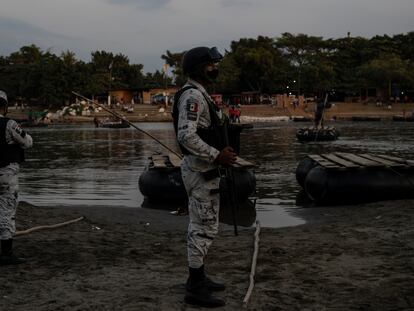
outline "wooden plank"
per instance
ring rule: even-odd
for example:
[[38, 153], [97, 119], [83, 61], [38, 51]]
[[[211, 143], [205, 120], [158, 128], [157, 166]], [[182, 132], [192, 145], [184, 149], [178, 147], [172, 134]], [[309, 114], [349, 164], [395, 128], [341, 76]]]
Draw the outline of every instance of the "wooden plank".
[[163, 155], [152, 155], [152, 158], [151, 156], [154, 166], [154, 168], [166, 168], [167, 166], [165, 162], [166, 161], [166, 157]]
[[377, 156], [369, 154], [360, 154], [360, 156], [366, 158], [370, 160], [376, 161], [388, 167], [406, 167], [408, 166], [402, 163], [396, 162], [392, 160], [386, 159], [381, 158]]
[[412, 166], [414, 166], [414, 161], [412, 160], [407, 160], [402, 158], [390, 156], [384, 155], [377, 155], [377, 156], [382, 158], [385, 159], [394, 161], [399, 163], [406, 164]]
[[308, 155], [308, 157], [315, 161], [322, 166], [328, 168], [341, 168], [341, 166], [336, 165], [338, 164], [333, 163], [330, 161], [318, 155]]
[[168, 155], [169, 160], [173, 167], [180, 167], [181, 163], [181, 160], [177, 155], [170, 153]]
[[352, 162], [337, 156], [338, 155], [332, 154], [323, 154], [321, 156], [329, 160], [346, 168], [357, 168], [361, 166]]
[[236, 160], [236, 166], [244, 167], [245, 168], [251, 168], [255, 166], [255, 164], [240, 157], [237, 157]]
[[383, 164], [378, 162], [367, 159], [359, 156], [355, 154], [347, 153], [336, 153], [336, 155], [342, 158], [350, 161], [362, 166], [373, 167], [383, 166]]

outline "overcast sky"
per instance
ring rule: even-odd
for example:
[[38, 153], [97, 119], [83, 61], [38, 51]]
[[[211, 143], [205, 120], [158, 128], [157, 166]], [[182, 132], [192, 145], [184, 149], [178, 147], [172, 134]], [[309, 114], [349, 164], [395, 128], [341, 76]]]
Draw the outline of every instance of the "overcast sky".
[[330, 38], [346, 37], [348, 31], [354, 36], [371, 37], [375, 35], [407, 33], [414, 30], [414, 0], [0, 0], [0, 55], [7, 56], [24, 45], [35, 44], [44, 50], [49, 49], [57, 55], [63, 50], [75, 51], [76, 57], [89, 62], [91, 51], [100, 50], [127, 55], [132, 63], [143, 63], [145, 72], [153, 72], [161, 68], [163, 62], [160, 57], [165, 51], [180, 52], [195, 46], [216, 46], [222, 51], [228, 47], [232, 41], [242, 38], [255, 38], [259, 35], [279, 37], [282, 32], [302, 33]]

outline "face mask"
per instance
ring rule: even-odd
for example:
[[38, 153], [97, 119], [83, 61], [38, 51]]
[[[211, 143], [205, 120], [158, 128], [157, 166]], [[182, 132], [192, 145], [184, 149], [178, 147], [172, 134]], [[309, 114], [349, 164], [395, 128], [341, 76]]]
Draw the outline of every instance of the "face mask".
[[218, 76], [219, 72], [219, 70], [218, 69], [214, 69], [210, 71], [206, 71], [205, 74], [208, 79], [212, 81], [216, 80]]

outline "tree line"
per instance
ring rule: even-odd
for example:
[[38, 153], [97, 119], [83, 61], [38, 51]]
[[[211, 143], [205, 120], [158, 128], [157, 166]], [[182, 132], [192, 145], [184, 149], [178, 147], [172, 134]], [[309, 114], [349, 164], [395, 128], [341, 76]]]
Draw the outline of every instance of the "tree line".
[[[302, 34], [283, 33], [280, 37], [274, 38], [260, 36], [256, 38], [244, 38], [231, 42], [229, 50], [224, 52], [224, 58], [220, 65], [220, 76], [214, 87], [214, 93], [235, 94], [243, 92], [254, 92], [270, 94], [281, 93], [303, 94], [307, 96], [320, 94], [328, 91], [342, 98], [346, 96], [366, 96], [370, 92], [386, 101], [392, 96], [414, 95], [414, 31], [406, 34], [376, 36], [369, 38], [347, 36], [343, 38], [330, 39]], [[103, 51], [93, 51], [89, 62], [78, 60], [73, 52], [67, 51], [57, 55], [33, 45], [21, 47], [19, 51], [12, 53], [8, 56], [0, 56], [0, 85], [9, 95], [11, 99], [36, 103], [47, 106], [59, 106], [70, 100], [72, 89], [89, 96], [107, 93], [110, 89], [135, 89], [163, 87], [174, 83], [179, 86], [185, 82], [181, 69], [181, 59], [185, 51], [173, 52], [167, 50], [161, 57], [172, 69], [173, 77], [166, 76], [162, 71], [143, 74], [143, 64], [131, 64], [127, 56]]]

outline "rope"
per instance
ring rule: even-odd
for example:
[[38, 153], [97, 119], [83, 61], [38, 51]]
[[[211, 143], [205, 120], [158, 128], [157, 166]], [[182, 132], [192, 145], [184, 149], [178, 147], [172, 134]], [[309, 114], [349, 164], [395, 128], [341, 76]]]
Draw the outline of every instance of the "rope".
[[17, 231], [14, 236], [18, 236], [28, 234], [35, 231], [47, 229], [52, 229], [57, 228], [71, 224], [79, 221], [85, 218], [83, 216], [72, 220], [70, 220], [65, 222], [52, 225], [48, 225], [38, 226], [25, 230], [21, 231]]
[[105, 111], [126, 122], [131, 126], [141, 132], [148, 136], [157, 142], [166, 149], [176, 155], [180, 159], [182, 159], [182, 155], [178, 153], [149, 133], [144, 130], [139, 128], [128, 120], [123, 116], [109, 109], [95, 101], [91, 100], [88, 98], [76, 92], [72, 91], [73, 94], [86, 100], [100, 107], [105, 110]]
[[250, 275], [250, 282], [249, 287], [243, 301], [244, 306], [247, 307], [247, 304], [250, 297], [252, 293], [254, 286], [254, 279], [257, 262], [257, 259], [259, 247], [259, 243], [260, 237], [259, 239], [260, 229], [260, 223], [257, 219], [256, 222], [256, 226], [254, 247], [254, 251]]

